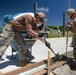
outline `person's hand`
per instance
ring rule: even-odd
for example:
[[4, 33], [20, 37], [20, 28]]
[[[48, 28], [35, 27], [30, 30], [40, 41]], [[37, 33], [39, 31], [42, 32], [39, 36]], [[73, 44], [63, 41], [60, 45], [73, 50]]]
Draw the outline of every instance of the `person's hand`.
[[67, 23], [67, 27], [69, 31], [70, 30], [72, 29], [72, 24], [69, 20]]
[[40, 34], [39, 32], [38, 37], [43, 37], [45, 35], [41, 33]]
[[71, 30], [72, 29], [72, 25], [67, 25], [68, 30]]
[[46, 41], [45, 44], [49, 49], [51, 47], [50, 43]]

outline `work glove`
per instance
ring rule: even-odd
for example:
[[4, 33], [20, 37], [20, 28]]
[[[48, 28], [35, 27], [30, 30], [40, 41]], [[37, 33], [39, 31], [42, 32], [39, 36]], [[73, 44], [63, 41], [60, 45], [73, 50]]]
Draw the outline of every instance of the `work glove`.
[[41, 33], [40, 34], [39, 32], [38, 37], [43, 37], [45, 35]]
[[51, 47], [50, 43], [46, 41], [45, 44], [49, 49]]

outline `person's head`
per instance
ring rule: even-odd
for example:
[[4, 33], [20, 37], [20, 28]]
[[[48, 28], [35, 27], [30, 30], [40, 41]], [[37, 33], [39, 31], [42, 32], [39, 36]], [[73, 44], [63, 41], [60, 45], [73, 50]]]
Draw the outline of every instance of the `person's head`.
[[67, 10], [66, 13], [69, 18], [73, 20], [76, 18], [76, 13], [75, 9], [71, 8]]
[[43, 25], [45, 17], [45, 14], [41, 12], [39, 12], [35, 14], [35, 18], [34, 22], [35, 22], [38, 28], [38, 30], [42, 30], [43, 29]]
[[35, 14], [35, 19], [36, 17], [35, 23], [38, 24], [42, 24], [45, 18], [45, 14], [41, 12], [39, 12]]

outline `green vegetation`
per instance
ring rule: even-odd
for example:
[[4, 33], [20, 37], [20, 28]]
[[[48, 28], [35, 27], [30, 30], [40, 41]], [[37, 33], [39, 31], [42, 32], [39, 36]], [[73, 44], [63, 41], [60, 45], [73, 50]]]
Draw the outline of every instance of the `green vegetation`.
[[[50, 38], [57, 38], [59, 36], [55, 33], [51, 33], [47, 36]], [[68, 38], [69, 37], [72, 37], [73, 34], [72, 33], [68, 33]], [[63, 37], [62, 32], [60, 36], [61, 37]], [[65, 38], [67, 35], [67, 34], [65, 34]]]
[[47, 36], [50, 38], [54, 38], [58, 37], [56, 33], [51, 33]]

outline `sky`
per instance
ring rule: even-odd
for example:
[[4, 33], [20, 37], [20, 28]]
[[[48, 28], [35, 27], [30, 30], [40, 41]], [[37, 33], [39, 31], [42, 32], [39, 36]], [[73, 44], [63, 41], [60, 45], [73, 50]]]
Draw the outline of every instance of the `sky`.
[[[0, 25], [3, 24], [3, 19], [4, 15], [10, 14], [14, 15], [20, 13], [30, 12], [34, 12], [34, 4], [37, 3], [37, 12], [42, 12], [46, 14], [46, 16], [47, 20], [46, 25], [53, 26], [58, 26], [56, 25], [62, 26], [63, 24], [63, 13], [65, 13], [68, 8], [68, 2], [69, 0], [0, 0]], [[76, 10], [76, 0], [70, 0], [70, 4], [70, 8], [75, 8]]]

